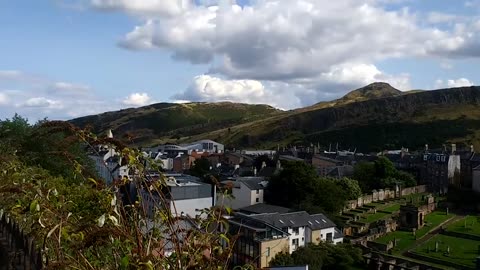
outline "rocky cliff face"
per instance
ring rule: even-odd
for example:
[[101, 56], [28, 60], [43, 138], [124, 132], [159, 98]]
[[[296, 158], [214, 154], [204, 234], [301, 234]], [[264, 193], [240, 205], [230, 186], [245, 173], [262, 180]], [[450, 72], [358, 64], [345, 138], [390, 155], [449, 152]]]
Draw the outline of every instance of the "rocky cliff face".
[[472, 143], [474, 132], [480, 125], [480, 114], [475, 114], [470, 115], [472, 111], [480, 111], [480, 87], [463, 87], [419, 92], [372, 99], [297, 113], [293, 113], [270, 123], [263, 131], [257, 131], [253, 134], [246, 130], [243, 135], [227, 141], [235, 145], [244, 146], [260, 144], [265, 141], [279, 142], [286, 143], [285, 139], [293, 133], [297, 135], [293, 138], [298, 141], [315, 143], [319, 142], [324, 145], [337, 142], [344, 143], [353, 147], [359, 145], [366, 150], [369, 146], [380, 149], [386, 145], [392, 147], [418, 147], [425, 143], [440, 144], [452, 139], [465, 139], [465, 143]]

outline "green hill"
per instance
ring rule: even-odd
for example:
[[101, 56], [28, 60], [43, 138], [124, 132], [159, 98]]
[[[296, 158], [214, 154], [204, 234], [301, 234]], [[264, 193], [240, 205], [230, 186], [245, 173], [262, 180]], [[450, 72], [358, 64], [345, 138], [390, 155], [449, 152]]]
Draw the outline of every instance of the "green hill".
[[433, 147], [449, 142], [472, 144], [480, 148], [480, 87], [469, 87], [424, 91], [402, 92], [385, 83], [375, 83], [351, 92], [342, 98], [329, 102], [323, 102], [307, 107], [286, 112], [278, 111], [268, 106], [225, 103], [159, 104], [137, 109], [132, 109], [72, 120], [74, 123], [84, 125], [91, 122], [98, 132], [111, 128], [118, 134], [128, 131], [137, 134], [141, 143], [160, 143], [172, 140], [172, 136], [176, 136], [175, 142], [187, 142], [206, 138], [225, 143], [230, 147], [271, 148], [296, 143], [319, 143], [324, 146], [338, 142], [343, 147], [365, 151], [404, 147], [417, 148], [427, 143]]
[[134, 144], [150, 144], [158, 140], [175, 140], [179, 138], [204, 133], [209, 131], [228, 127], [251, 121], [268, 116], [278, 114], [283, 112], [267, 105], [255, 105], [224, 102], [219, 103], [188, 103], [184, 104], [164, 103], [160, 103], [138, 108], [132, 108], [73, 119], [70, 122], [80, 127], [91, 126], [96, 133], [105, 133], [107, 130], [112, 129], [116, 137], [120, 138], [127, 133], [132, 138]]

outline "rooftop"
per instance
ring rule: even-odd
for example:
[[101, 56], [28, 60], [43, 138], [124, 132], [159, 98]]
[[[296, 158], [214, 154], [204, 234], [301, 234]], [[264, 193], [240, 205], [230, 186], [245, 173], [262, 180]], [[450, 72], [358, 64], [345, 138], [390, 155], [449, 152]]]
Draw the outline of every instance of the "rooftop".
[[279, 213], [281, 214], [290, 212], [290, 209], [284, 207], [273, 205], [262, 203], [258, 203], [260, 204], [256, 204], [239, 209], [240, 212], [243, 212], [253, 214], [274, 213]]
[[325, 215], [321, 214], [310, 215], [305, 211], [298, 211], [300, 212], [286, 213], [282, 214], [276, 213], [261, 214], [251, 215], [252, 218], [263, 221], [276, 227], [282, 228], [291, 227], [303, 227], [307, 226], [314, 230], [336, 227], [335, 223], [328, 219]]

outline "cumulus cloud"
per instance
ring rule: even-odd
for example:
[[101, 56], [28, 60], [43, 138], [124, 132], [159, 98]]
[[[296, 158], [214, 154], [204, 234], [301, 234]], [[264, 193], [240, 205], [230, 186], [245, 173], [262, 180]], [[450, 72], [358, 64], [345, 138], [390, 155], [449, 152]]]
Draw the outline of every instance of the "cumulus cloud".
[[[478, 33], [472, 33], [459, 27], [450, 31], [420, 26], [419, 19], [407, 9], [388, 11], [377, 1], [365, 1], [349, 0], [327, 1], [310, 0], [288, 1], [261, 0], [252, 2], [249, 6], [228, 5], [212, 6], [189, 6], [174, 16], [157, 16], [149, 17], [144, 24], [136, 27], [120, 42], [123, 47], [134, 49], [148, 49], [159, 48], [171, 50], [173, 58], [194, 63], [212, 63], [211, 72], [219, 73], [232, 78], [245, 78], [261, 80], [282, 80], [286, 78], [296, 78], [311, 77], [323, 72], [327, 72], [333, 65], [340, 65], [351, 61], [367, 62], [404, 56], [439, 56], [477, 55], [480, 42]], [[447, 14], [433, 13], [429, 17], [431, 21], [439, 22], [452, 18]]]
[[17, 106], [22, 107], [33, 107], [52, 108], [62, 108], [62, 106], [61, 102], [43, 97], [32, 97], [34, 98], [30, 98], [23, 103], [22, 103]]
[[460, 78], [458, 79], [454, 79], [442, 80], [440, 79], [435, 82], [435, 87], [438, 88], [447, 87], [451, 88], [456, 87], [464, 87], [473, 86], [474, 84], [473, 82], [468, 79], [464, 78]]
[[106, 10], [117, 10], [124, 11], [130, 13], [146, 15], [175, 15], [180, 13], [189, 7], [191, 2], [187, 0], [91, 0], [91, 4], [96, 8]]
[[150, 104], [152, 101], [148, 94], [146, 93], [132, 93], [122, 101], [123, 104], [129, 106], [144, 106]]
[[196, 76], [190, 86], [183, 92], [171, 97], [175, 100], [201, 101], [208, 102], [227, 101], [260, 104], [268, 104], [278, 108], [287, 109], [292, 109], [313, 104], [323, 100], [332, 100], [340, 97], [350, 91], [368, 84], [379, 81], [386, 82], [399, 89], [404, 90], [410, 89], [410, 79], [408, 74], [392, 75], [387, 74], [379, 70], [375, 65], [357, 64], [347, 64], [349, 65], [336, 66], [327, 72], [323, 73], [316, 77], [306, 80], [292, 80], [283, 82], [277, 81], [244, 80], [226, 79], [209, 75]]

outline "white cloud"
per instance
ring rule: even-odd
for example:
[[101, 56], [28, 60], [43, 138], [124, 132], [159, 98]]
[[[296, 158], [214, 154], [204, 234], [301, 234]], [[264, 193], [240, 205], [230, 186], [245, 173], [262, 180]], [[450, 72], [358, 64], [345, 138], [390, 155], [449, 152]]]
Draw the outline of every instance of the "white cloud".
[[445, 81], [440, 79], [435, 81], [435, 87], [438, 88], [448, 87], [449, 88], [460, 87], [464, 87], [473, 86], [474, 84], [473, 82], [468, 79], [464, 78], [460, 78], [458, 79], [451, 79], [445, 80]]
[[191, 2], [187, 0], [91, 0], [91, 4], [96, 8], [106, 10], [118, 10], [136, 14], [157, 15], [174, 15], [178, 14], [182, 12], [189, 7]]
[[152, 101], [150, 97], [149, 97], [147, 93], [132, 93], [122, 101], [123, 104], [129, 106], [144, 106], [150, 104]]
[[34, 98], [30, 98], [23, 103], [18, 105], [20, 107], [38, 107], [45, 108], [58, 109], [63, 108], [61, 102], [43, 97], [32, 97]]
[[[468, 27], [453, 29], [449, 31], [436, 28], [422, 26], [415, 14], [405, 8], [397, 11], [388, 11], [377, 1], [340, 0], [334, 1], [305, 0], [291, 1], [258, 0], [247, 6], [241, 7], [237, 5], [203, 6], [191, 6], [172, 16], [149, 16], [143, 25], [139, 25], [120, 42], [122, 46], [133, 49], [149, 49], [160, 48], [170, 50], [174, 58], [195, 63], [212, 63], [211, 72], [221, 74], [231, 78], [244, 78], [260, 80], [283, 80], [287, 78], [302, 78], [315, 76], [330, 69], [333, 65], [340, 65], [350, 62], [374, 62], [378, 60], [406, 56], [468, 56], [477, 55], [480, 42], [478, 33], [467, 31]], [[451, 19], [448, 14], [432, 13], [429, 19], [438, 22]]]
[[74, 84], [66, 82], [56, 82], [52, 84], [51, 89], [53, 91], [59, 93], [85, 93], [89, 91], [90, 91], [90, 87], [85, 85]]
[[439, 12], [429, 12], [431, 13], [428, 13], [427, 21], [433, 24], [443, 23], [447, 23], [452, 22], [460, 18], [459, 17], [458, 15], [450, 14]]
[[241, 80], [224, 79], [207, 75], [203, 75], [195, 77], [191, 85], [183, 92], [172, 97], [173, 100], [181, 100], [210, 102], [227, 101], [258, 104], [268, 104], [275, 107], [285, 109], [291, 109], [311, 105], [319, 101], [332, 100], [338, 98], [352, 90], [377, 81], [388, 82], [398, 89], [405, 90], [410, 89], [410, 82], [408, 74], [402, 74], [395, 76], [383, 73], [375, 65], [357, 64], [346, 65], [333, 67], [330, 71], [323, 73], [316, 77], [310, 79], [292, 80], [284, 82], [275, 81]]
[[0, 92], [0, 105], [4, 105], [8, 103], [9, 102], [9, 98], [7, 94], [5, 93]]
[[23, 73], [19, 71], [15, 70], [0, 70], [0, 80], [12, 80], [17, 79], [23, 76]]

